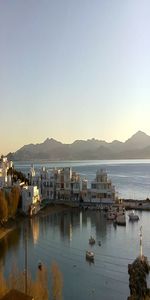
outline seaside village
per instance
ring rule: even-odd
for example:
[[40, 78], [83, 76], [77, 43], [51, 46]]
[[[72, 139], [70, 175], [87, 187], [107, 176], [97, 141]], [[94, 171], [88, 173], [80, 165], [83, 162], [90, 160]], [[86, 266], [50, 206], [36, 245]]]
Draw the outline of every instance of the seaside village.
[[[109, 178], [108, 178], [106, 170], [100, 169], [95, 173], [95, 178], [90, 182], [85, 178], [81, 177], [77, 172], [73, 171], [71, 167], [47, 169], [43, 167], [39, 170], [35, 170], [33, 164], [30, 168], [28, 174], [24, 175], [24, 178], [14, 180], [14, 175], [16, 171], [13, 166], [13, 162], [2, 156], [0, 160], [0, 189], [9, 194], [13, 187], [17, 187], [19, 190], [21, 202], [20, 209], [21, 212], [26, 215], [32, 216], [36, 214], [44, 207], [51, 203], [60, 204], [66, 204], [74, 207], [79, 206], [84, 209], [100, 209], [107, 210], [107, 220], [115, 220], [117, 224], [126, 225], [125, 210], [125, 204], [117, 198], [114, 186]], [[135, 220], [138, 218], [133, 211], [129, 215], [129, 219]], [[130, 201], [128, 204], [129, 208], [134, 208], [135, 204]], [[148, 205], [144, 201], [142, 205]], [[140, 205], [141, 203], [136, 202], [136, 205]]]
[[8, 172], [9, 169], [13, 170], [13, 162], [8, 160], [7, 157], [1, 157], [0, 162], [0, 189], [6, 190], [8, 192], [12, 186], [18, 186], [20, 190], [21, 200], [22, 198], [22, 203], [21, 207], [23, 212], [26, 214], [33, 214], [37, 212], [40, 207], [42, 203], [49, 203], [53, 201], [58, 202], [64, 203], [68, 202], [81, 203], [92, 203], [97, 205], [108, 205], [114, 203], [116, 199], [115, 188], [112, 184], [111, 180], [108, 179], [107, 174], [105, 170], [98, 170], [96, 174], [94, 179], [90, 183], [90, 187], [88, 187], [88, 180], [85, 178], [83, 178], [69, 167], [63, 168], [57, 169], [59, 168], [47, 169], [43, 166], [41, 170], [35, 171], [33, 164], [26, 176], [28, 181], [24, 182], [18, 180], [14, 182], [13, 177], [13, 172]]
[[[90, 183], [89, 188], [87, 179], [83, 178], [69, 167], [58, 169], [49, 169], [43, 168], [37, 172], [32, 165], [28, 173], [25, 177], [23, 173], [14, 169], [13, 162], [8, 160], [7, 157], [1, 157], [0, 162], [0, 211], [1, 213], [2, 199], [2, 195], [7, 195], [7, 202], [10, 204], [16, 198], [12, 196], [15, 195], [14, 190], [19, 190], [19, 196], [21, 200], [20, 209], [24, 215], [30, 216], [35, 215], [42, 207], [52, 203], [72, 204], [76, 204], [83, 209], [103, 209], [106, 213], [107, 220], [113, 220], [114, 224], [119, 225], [126, 225], [126, 219], [124, 207], [124, 204], [120, 203], [116, 197], [115, 188], [107, 176], [107, 172], [104, 170], [97, 170], [95, 177]], [[146, 279], [147, 270], [149, 270], [149, 264], [147, 258], [142, 253], [142, 230], [140, 227], [140, 255], [133, 263], [128, 265], [128, 270], [130, 277], [130, 288], [131, 294], [133, 293], [132, 288], [135, 294], [139, 294], [139, 283], [142, 293], [145, 293]], [[86, 251], [86, 261], [94, 262], [94, 251]], [[6, 296], [11, 296], [5, 299], [12, 299], [11, 295], [15, 292], [19, 297], [14, 299], [20, 299], [21, 295], [26, 296], [17, 290], [11, 290]], [[127, 216], [133, 221], [138, 221], [139, 217], [132, 212]], [[90, 245], [94, 245], [96, 241], [94, 237], [90, 235], [89, 242]], [[38, 268], [42, 271], [42, 264], [39, 262]], [[101, 246], [101, 241], [99, 241], [97, 245]], [[141, 285], [141, 275], [143, 281], [143, 285]], [[147, 288], [146, 293], [150, 291]], [[139, 298], [143, 300], [148, 298]]]

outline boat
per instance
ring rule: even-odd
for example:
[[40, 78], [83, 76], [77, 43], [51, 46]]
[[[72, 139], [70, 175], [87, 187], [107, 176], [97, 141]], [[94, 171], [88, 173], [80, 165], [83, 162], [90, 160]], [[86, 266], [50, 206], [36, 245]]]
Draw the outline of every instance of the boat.
[[87, 260], [94, 261], [94, 253], [91, 251], [86, 251], [86, 258]]
[[126, 226], [126, 219], [125, 214], [121, 214], [117, 215], [115, 222], [117, 225], [122, 225]]
[[98, 245], [101, 246], [101, 241], [100, 242], [99, 240]]
[[95, 239], [91, 236], [89, 239], [89, 244], [93, 245], [94, 243], [95, 245]]
[[138, 221], [139, 220], [139, 216], [135, 214], [135, 212], [133, 209], [132, 211], [129, 215], [128, 213], [129, 219], [131, 221]]
[[108, 212], [107, 215], [107, 220], [115, 220], [116, 216], [116, 213], [111, 211], [112, 212]]

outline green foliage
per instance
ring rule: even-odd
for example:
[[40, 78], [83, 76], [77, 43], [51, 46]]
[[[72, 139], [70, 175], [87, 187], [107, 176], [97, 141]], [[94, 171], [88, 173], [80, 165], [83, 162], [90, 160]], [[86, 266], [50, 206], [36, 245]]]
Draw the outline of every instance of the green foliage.
[[13, 168], [9, 168], [7, 172], [7, 175], [11, 175], [14, 182], [17, 182], [19, 180], [22, 182], [28, 183], [28, 180], [24, 174], [20, 171], [18, 171]]

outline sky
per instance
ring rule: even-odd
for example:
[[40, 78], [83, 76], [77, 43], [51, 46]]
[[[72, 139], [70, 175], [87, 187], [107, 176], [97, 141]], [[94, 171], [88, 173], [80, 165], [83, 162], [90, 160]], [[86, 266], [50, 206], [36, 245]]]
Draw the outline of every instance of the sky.
[[150, 0], [144, 0], [53, 0], [0, 0], [0, 153], [6, 154], [17, 150], [26, 144], [43, 142], [47, 137], [55, 139], [65, 143], [71, 143], [75, 140], [92, 138], [103, 139], [109, 142], [115, 139], [124, 141], [140, 129], [150, 135], [150, 6]]

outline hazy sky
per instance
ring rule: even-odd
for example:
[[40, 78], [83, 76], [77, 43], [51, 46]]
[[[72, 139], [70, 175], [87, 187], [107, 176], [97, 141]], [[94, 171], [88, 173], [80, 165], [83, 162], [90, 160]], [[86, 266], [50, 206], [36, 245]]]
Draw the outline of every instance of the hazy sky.
[[117, 139], [123, 141], [140, 129], [150, 135], [150, 0], [37, 0], [0, 0], [0, 101], [1, 105], [0, 116], [0, 152], [5, 154], [10, 151], [15, 151], [25, 144], [42, 142], [49, 136], [66, 143], [70, 143], [77, 139], [87, 139], [93, 137], [110, 141]]

